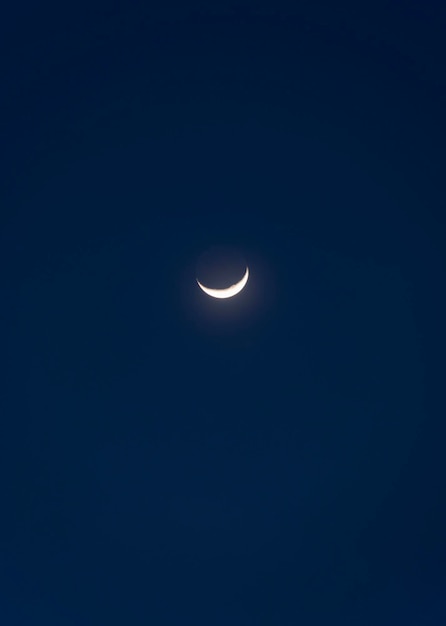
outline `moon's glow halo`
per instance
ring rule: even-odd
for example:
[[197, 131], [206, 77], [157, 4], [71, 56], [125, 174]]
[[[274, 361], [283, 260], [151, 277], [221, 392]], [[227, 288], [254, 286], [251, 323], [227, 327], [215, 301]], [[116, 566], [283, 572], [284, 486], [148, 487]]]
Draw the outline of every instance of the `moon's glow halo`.
[[246, 285], [248, 281], [249, 275], [249, 269], [247, 266], [245, 273], [241, 280], [234, 284], [226, 288], [220, 289], [214, 289], [206, 287], [202, 284], [196, 279], [199, 287], [208, 295], [215, 298], [219, 299], [223, 299], [230, 298], [236, 295], [241, 292]]

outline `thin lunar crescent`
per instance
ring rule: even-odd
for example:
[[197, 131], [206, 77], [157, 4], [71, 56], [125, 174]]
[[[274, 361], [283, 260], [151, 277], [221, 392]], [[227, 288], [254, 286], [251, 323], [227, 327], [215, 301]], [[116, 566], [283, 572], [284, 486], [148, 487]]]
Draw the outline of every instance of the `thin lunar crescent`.
[[198, 286], [208, 295], [212, 297], [220, 299], [224, 299], [232, 297], [236, 295], [243, 290], [246, 285], [248, 281], [249, 275], [249, 269], [247, 266], [245, 273], [241, 280], [233, 285], [226, 288], [220, 289], [214, 289], [206, 287], [200, 283], [197, 278]]

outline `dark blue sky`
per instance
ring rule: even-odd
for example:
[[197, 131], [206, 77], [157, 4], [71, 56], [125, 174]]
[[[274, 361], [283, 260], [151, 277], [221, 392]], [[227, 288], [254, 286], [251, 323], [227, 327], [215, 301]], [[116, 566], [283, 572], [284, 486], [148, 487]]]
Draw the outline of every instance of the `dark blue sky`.
[[[445, 7], [434, 2], [295, 2], [292, 8], [265, 2], [162, 3], [92, 2], [88, 3], [24, 3], [1, 13], [0, 40], [2, 171], [0, 217], [2, 388], [0, 396], [0, 624], [6, 626], [97, 626], [101, 624], [175, 626], [314, 626], [332, 624], [371, 626], [438, 626], [446, 623], [446, 490], [444, 374], [445, 166]], [[194, 266], [199, 256], [214, 244], [236, 245], [248, 260], [252, 276], [244, 293], [228, 302], [209, 301], [195, 286]]]

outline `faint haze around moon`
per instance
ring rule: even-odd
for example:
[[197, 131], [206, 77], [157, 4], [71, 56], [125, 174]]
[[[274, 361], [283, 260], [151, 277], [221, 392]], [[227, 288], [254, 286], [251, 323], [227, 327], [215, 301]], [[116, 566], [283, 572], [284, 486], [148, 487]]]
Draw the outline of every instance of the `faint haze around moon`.
[[[277, 281], [269, 257], [268, 250], [253, 248], [247, 241], [246, 246], [232, 243], [228, 244], [203, 247], [195, 252], [189, 264], [185, 264], [180, 281], [180, 295], [183, 312], [200, 334], [211, 335], [215, 337], [246, 331], [252, 332], [268, 319], [268, 314], [274, 307], [276, 299]], [[229, 292], [220, 298], [211, 291], [229, 289], [235, 286], [239, 286], [238, 294]], [[203, 293], [203, 287], [212, 292], [209, 294]]]

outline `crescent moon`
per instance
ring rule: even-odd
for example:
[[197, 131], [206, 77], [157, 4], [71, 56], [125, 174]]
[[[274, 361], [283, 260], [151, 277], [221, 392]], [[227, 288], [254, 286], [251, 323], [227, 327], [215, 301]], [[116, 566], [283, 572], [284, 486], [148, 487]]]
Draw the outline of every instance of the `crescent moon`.
[[223, 299], [230, 298], [236, 295], [241, 292], [246, 285], [248, 281], [249, 275], [249, 268], [247, 267], [244, 275], [240, 281], [229, 287], [222, 289], [214, 289], [206, 287], [200, 283], [197, 278], [197, 283], [200, 288], [208, 295], [215, 298], [219, 299]]

